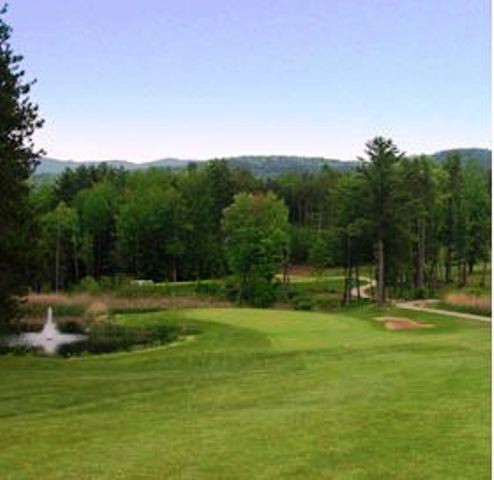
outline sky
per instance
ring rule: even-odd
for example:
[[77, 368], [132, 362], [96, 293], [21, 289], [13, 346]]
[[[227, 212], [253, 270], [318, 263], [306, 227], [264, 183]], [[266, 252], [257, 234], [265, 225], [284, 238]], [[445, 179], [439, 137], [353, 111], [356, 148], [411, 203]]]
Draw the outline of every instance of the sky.
[[351, 159], [363, 154], [365, 142], [377, 134], [391, 137], [401, 150], [411, 153], [431, 153], [443, 149], [463, 147], [490, 147], [491, 124], [490, 111], [490, 3], [486, 0], [32, 0], [11, 0], [5, 20], [13, 27], [12, 46], [25, 57], [23, 64], [29, 78], [38, 78], [32, 94], [46, 122], [35, 141], [52, 158], [83, 160], [125, 159], [139, 162], [167, 157], [194, 159], [256, 154], [286, 154]]

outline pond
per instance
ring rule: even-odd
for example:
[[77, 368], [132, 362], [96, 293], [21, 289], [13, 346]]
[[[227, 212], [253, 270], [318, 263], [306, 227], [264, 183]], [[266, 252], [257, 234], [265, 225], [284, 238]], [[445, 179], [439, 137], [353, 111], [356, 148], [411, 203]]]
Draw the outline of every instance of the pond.
[[57, 354], [61, 346], [83, 341], [87, 339], [87, 335], [81, 334], [72, 334], [60, 332], [53, 320], [53, 315], [52, 308], [48, 306], [47, 318], [45, 323], [41, 332], [28, 332], [15, 335], [9, 335], [5, 337], [4, 342], [8, 347], [24, 347], [38, 349], [44, 353], [50, 355]]
[[164, 325], [159, 317], [144, 325], [124, 325], [110, 321], [83, 327], [77, 324], [60, 323], [59, 329], [54, 321], [52, 310], [49, 306], [46, 320], [40, 332], [28, 332], [6, 335], [0, 338], [0, 353], [26, 353], [30, 351], [41, 353], [47, 355], [56, 355], [64, 357], [85, 354], [98, 354], [129, 350], [167, 344], [199, 333], [198, 328], [188, 325]]

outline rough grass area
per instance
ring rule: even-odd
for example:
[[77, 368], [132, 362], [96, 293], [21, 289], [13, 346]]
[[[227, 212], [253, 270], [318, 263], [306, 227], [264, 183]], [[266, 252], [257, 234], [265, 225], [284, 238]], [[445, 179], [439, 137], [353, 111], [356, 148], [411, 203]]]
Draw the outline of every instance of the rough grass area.
[[[124, 297], [110, 293], [93, 294], [83, 293], [65, 293], [29, 294], [25, 307], [27, 316], [35, 318], [45, 318], [47, 307], [52, 306], [55, 319], [59, 316], [74, 316], [78, 317], [93, 313], [109, 312], [109, 313], [153, 311], [167, 309], [176, 309], [202, 307], [224, 307], [229, 306], [229, 302], [211, 297], [199, 295], [148, 295], [144, 292], [142, 296], [135, 295], [128, 297]], [[136, 285], [135, 289], [142, 288]]]
[[480, 295], [463, 292], [452, 292], [448, 294], [437, 304], [438, 308], [444, 308], [444, 309], [487, 316], [491, 316], [491, 295]]
[[[0, 358], [1, 475], [5, 480], [56, 479], [325, 479], [343, 480], [380, 479], [469, 479], [482, 480], [490, 478], [490, 329], [482, 324], [395, 310], [380, 311], [369, 308], [331, 315], [302, 312], [244, 309], [199, 309], [180, 314], [169, 312], [122, 315], [117, 318], [122, 325], [161, 324], [202, 330], [193, 342], [133, 352], [69, 359], [7, 356]], [[389, 332], [372, 319], [379, 315], [405, 317], [437, 326], [432, 329]]]

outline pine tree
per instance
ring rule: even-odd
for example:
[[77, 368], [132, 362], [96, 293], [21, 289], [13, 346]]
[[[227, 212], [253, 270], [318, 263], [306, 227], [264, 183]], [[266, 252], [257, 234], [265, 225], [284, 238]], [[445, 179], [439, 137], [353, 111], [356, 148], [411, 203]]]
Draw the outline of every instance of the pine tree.
[[386, 266], [387, 255], [394, 232], [398, 214], [396, 201], [399, 187], [396, 167], [405, 154], [400, 152], [391, 139], [386, 139], [382, 137], [376, 137], [366, 144], [366, 153], [368, 161], [362, 160], [359, 170], [364, 179], [366, 195], [366, 204], [368, 208], [368, 215], [366, 219], [371, 223], [374, 231], [377, 280], [377, 291], [376, 300], [381, 306], [386, 300]]
[[32, 136], [36, 129], [40, 128], [43, 122], [38, 115], [38, 106], [31, 102], [28, 95], [34, 82], [24, 81], [25, 72], [20, 67], [22, 56], [15, 54], [10, 44], [11, 28], [4, 20], [7, 9], [6, 5], [0, 9], [0, 189], [2, 196], [0, 209], [0, 324], [14, 318], [18, 308], [18, 300], [25, 292], [25, 268], [29, 253], [29, 245], [30, 215], [28, 201], [29, 186], [28, 180], [37, 163], [37, 159], [42, 152], [35, 150]]

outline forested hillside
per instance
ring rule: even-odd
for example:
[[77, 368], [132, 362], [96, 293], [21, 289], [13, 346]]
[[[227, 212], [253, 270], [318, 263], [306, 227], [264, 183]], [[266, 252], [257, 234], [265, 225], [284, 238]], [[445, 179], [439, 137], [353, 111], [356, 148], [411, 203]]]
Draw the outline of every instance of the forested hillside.
[[[343, 171], [354, 170], [359, 162], [352, 160], [340, 160], [321, 157], [311, 157], [281, 156], [250, 156], [228, 157], [223, 159], [231, 168], [249, 170], [252, 174], [265, 178], [277, 176], [287, 172], [310, 173], [318, 172], [324, 167], [329, 167]], [[184, 168], [191, 163], [201, 164], [206, 162], [194, 160], [184, 160], [169, 158], [143, 163], [137, 163], [121, 160], [111, 160], [103, 162], [79, 162], [58, 160], [45, 157], [41, 161], [36, 171], [36, 175], [57, 175], [61, 173], [67, 168], [75, 169], [82, 164], [89, 166], [104, 163], [115, 168], [122, 168], [126, 170], [132, 170], [152, 168], [164, 168], [177, 169]], [[431, 156], [442, 164], [450, 153], [457, 153], [463, 165], [470, 160], [478, 163], [482, 168], [489, 169], [491, 164], [491, 151], [487, 149], [471, 149], [444, 150]]]
[[444, 163], [447, 159], [449, 155], [453, 154], [457, 154], [463, 164], [467, 163], [470, 159], [474, 161], [483, 168], [487, 169], [491, 168], [491, 151], [487, 149], [473, 148], [464, 148], [462, 149], [445, 150], [436, 153], [432, 156], [436, 159], [441, 163]]

